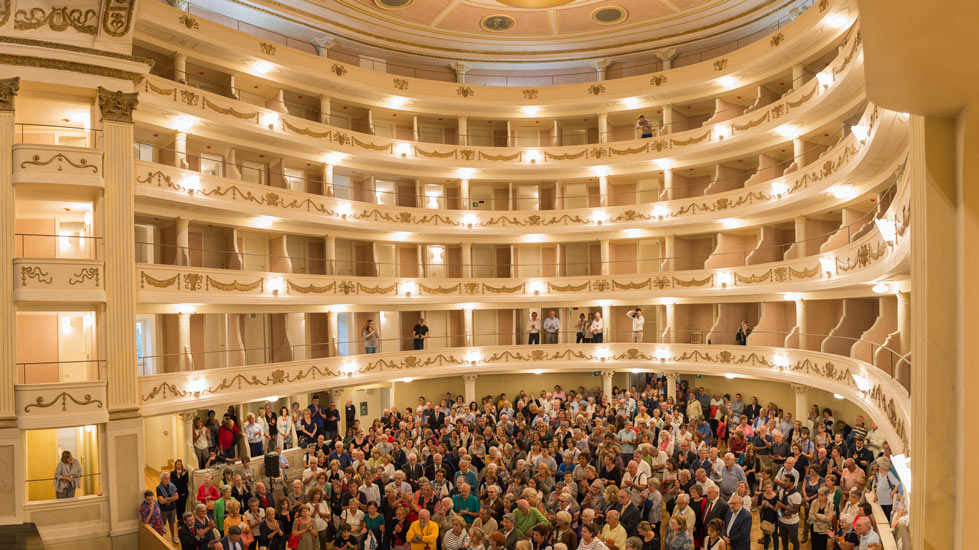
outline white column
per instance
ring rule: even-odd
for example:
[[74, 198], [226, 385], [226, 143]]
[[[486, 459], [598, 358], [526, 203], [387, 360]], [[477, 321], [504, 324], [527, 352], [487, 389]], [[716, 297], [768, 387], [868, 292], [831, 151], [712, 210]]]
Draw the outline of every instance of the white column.
[[667, 330], [665, 343], [677, 343], [676, 333], [675, 318], [676, 306], [673, 302], [665, 304]]
[[420, 141], [419, 137], [419, 133], [418, 118], [416, 114], [412, 118], [412, 131], [413, 141], [417, 142]]
[[190, 353], [191, 343], [191, 328], [190, 324], [191, 318], [191, 314], [182, 312], [177, 314], [178, 324], [178, 348], [180, 371], [189, 371], [193, 370], [192, 358]]
[[[332, 388], [329, 390], [330, 398], [330, 402], [335, 403], [338, 410], [343, 411], [345, 406], [344, 389], [342, 388]], [[342, 430], [346, 428], [345, 418], [341, 418], [341, 422], [339, 424]]]
[[675, 235], [670, 234], [665, 236], [664, 238], [665, 258], [662, 267], [664, 271], [670, 272], [675, 271], [676, 262], [675, 261]]
[[476, 382], [478, 375], [474, 374], [463, 375], [465, 386], [464, 392], [466, 404], [476, 401]]
[[185, 218], [179, 217], [176, 220], [176, 244], [175, 265], [186, 266], [190, 266], [189, 251], [189, 220]]
[[673, 397], [675, 403], [677, 392], [677, 374], [673, 373], [666, 373], [667, 385], [667, 398]]
[[306, 343], [306, 322], [305, 313], [301, 312], [290, 312], [286, 314], [286, 331], [292, 350], [292, 357], [294, 361], [304, 360], [308, 358]]
[[470, 192], [470, 179], [460, 179], [460, 198], [463, 202], [462, 210], [468, 210], [472, 209], [471, 199]]
[[797, 250], [798, 252], [797, 257], [803, 257], [808, 255], [808, 247], [806, 242], [806, 220], [805, 216], [796, 216], [794, 219], [794, 239], [797, 243]]
[[800, 299], [795, 302], [796, 320], [796, 325], [799, 330], [799, 349], [808, 349], [809, 338], [808, 333], [807, 308], [807, 301]]
[[277, 92], [276, 98], [272, 101], [273, 105], [269, 106], [269, 108], [282, 113], [288, 113], [285, 102], [284, 93], [284, 89], [280, 88]]
[[[0, 160], [0, 233], [0, 315], [0, 427], [16, 427], [15, 395], [14, 386], [17, 381], [16, 370], [16, 308], [13, 301], [14, 278], [12, 264], [16, 248], [14, 232], [16, 214], [15, 209], [15, 195], [11, 180], [11, 168], [13, 164], [12, 151], [15, 135], [14, 114], [14, 97], [19, 88], [19, 76], [13, 78], [0, 80]], [[13, 477], [13, 463], [8, 468], [7, 473]], [[12, 510], [3, 515], [16, 513]]]
[[320, 122], [326, 124], [330, 124], [331, 108], [331, 97], [326, 95], [321, 94], [319, 97], [320, 113]]
[[793, 141], [793, 162], [797, 168], [801, 168], [805, 163], [804, 154], [805, 156], [805, 143], [804, 139], [800, 138], [794, 138]]
[[664, 48], [653, 52], [661, 61], [663, 65], [663, 70], [668, 70], [672, 68], [672, 62], [677, 54], [677, 50], [674, 48]]
[[899, 350], [902, 356], [907, 354], [911, 349], [911, 296], [910, 292], [899, 292], [897, 294], [897, 311], [900, 346]]
[[324, 196], [332, 197], [335, 196], [334, 189], [334, 165], [325, 163], [324, 162], [322, 175], [323, 187], [323, 192]]
[[552, 127], [552, 141], [551, 145], [556, 147], [562, 145], [562, 141], [560, 131], [560, 127], [559, 123], [557, 119], [554, 119]]
[[666, 194], [661, 194], [661, 198], [665, 200], [673, 200], [673, 168], [663, 169], [663, 188]]
[[600, 240], [600, 246], [601, 254], [600, 252], [601, 264], [601, 275], [610, 275], [610, 242], [607, 238]]
[[465, 83], [465, 78], [471, 67], [470, 63], [459, 62], [455, 62], [448, 65], [454, 71], [456, 75], [457, 83]]
[[337, 313], [334, 311], [328, 311], [327, 314], [328, 334], [329, 344], [328, 342], [329, 353], [332, 358], [338, 356], [338, 332]]
[[611, 398], [612, 392], [613, 379], [615, 374], [614, 370], [603, 370], [601, 374], [603, 386], [603, 393], [606, 397]]
[[797, 90], [803, 85], [805, 76], [805, 70], [804, 65], [800, 63], [797, 63], [792, 66], [792, 89]]
[[599, 176], [599, 184], [600, 204], [603, 208], [609, 206], [608, 176]]
[[598, 139], [599, 143], [606, 143], [609, 141], [608, 120], [608, 113], [598, 113], [597, 117], [598, 119]]
[[325, 270], [327, 275], [336, 275], [337, 271], [336, 268], [336, 237], [332, 235], [328, 235], [324, 237]]
[[674, 133], [672, 128], [673, 120], [673, 108], [672, 104], [666, 104], [668, 105], [663, 105], [662, 109], [663, 117], [662, 116], [664, 130], [663, 128], [663, 134]]
[[175, 157], [174, 161], [177, 168], [188, 169], [189, 165], [187, 154], [187, 132], [177, 131], [174, 134], [174, 151]]
[[173, 76], [174, 80], [185, 85], [187, 83], [186, 76], [186, 63], [187, 59], [185, 54], [175, 52], [173, 55]]
[[473, 327], [474, 310], [467, 307], [463, 308], [464, 318], [464, 324], [465, 346], [475, 346]]
[[368, 133], [372, 135], [376, 134], [375, 129], [373, 122], [373, 109], [367, 109], [368, 125]]
[[236, 76], [232, 74], [228, 76], [228, 96], [239, 101], [240, 97], [240, 92], [237, 87], [236, 82]]
[[461, 251], [462, 273], [463, 278], [467, 279], [472, 278], [473, 269], [472, 262], [472, 243], [468, 242], [460, 242]]
[[809, 409], [809, 387], [807, 386], [791, 384], [791, 386], [795, 395], [795, 410], [794, 414], [795, 420], [803, 421], [807, 418]]
[[311, 39], [311, 43], [317, 51], [317, 55], [321, 57], [328, 57], [329, 50], [335, 46], [336, 42], [334, 38], [327, 36]]
[[612, 62], [611, 60], [607, 59], [599, 59], [591, 62], [590, 65], [595, 69], [596, 73], [596, 81], [602, 81], [606, 80], [607, 73], [607, 69]]
[[603, 337], [603, 343], [608, 343], [613, 341], [613, 335], [611, 331], [611, 305], [602, 305], [601, 310], [605, 328], [605, 331]]
[[[183, 433], [182, 444], [178, 448], [179, 454], [177, 455], [182, 457], [186, 466], [191, 466], [196, 470], [198, 467], [193, 438], [193, 422], [196, 417], [196, 410], [176, 413], [177, 419], [180, 423]], [[182, 514], [183, 510], [178, 510], [178, 513]]]
[[469, 142], [468, 137], [468, 116], [464, 115], [457, 115], [457, 143], [460, 145], [468, 145]]

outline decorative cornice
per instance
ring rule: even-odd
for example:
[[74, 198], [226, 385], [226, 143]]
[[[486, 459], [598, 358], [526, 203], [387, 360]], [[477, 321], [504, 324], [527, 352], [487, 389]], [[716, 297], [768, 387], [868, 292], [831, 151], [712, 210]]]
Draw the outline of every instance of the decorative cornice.
[[19, 91], [20, 77], [14, 77], [12, 78], [4, 79], [0, 80], [0, 111], [14, 111], [14, 98]]
[[102, 116], [102, 120], [109, 121], [127, 123], [133, 123], [132, 115], [138, 104], [138, 92], [128, 93], [120, 91], [112, 91], [100, 86], [98, 88], [98, 102]]
[[88, 54], [146, 64], [148, 67], [152, 67], [155, 63], [153, 59], [91, 48], [41, 40], [7, 36], [0, 35], [0, 43], [16, 44], [30, 46], [34, 46]]
[[5, 54], [0, 53], [0, 65], [9, 65], [68, 71], [121, 80], [137, 82], [144, 78], [144, 74], [114, 68], [63, 60], [40, 57]]

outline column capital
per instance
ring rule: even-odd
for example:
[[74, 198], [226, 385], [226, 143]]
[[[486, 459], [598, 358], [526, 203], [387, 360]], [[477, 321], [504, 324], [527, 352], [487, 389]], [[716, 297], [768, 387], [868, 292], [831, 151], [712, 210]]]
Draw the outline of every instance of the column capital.
[[678, 377], [678, 373], [674, 373], [670, 372], [672, 373], [666, 373], [666, 377], [668, 381], [676, 381]]
[[898, 291], [896, 294], [898, 298], [899, 302], [905, 305], [909, 305], [911, 302], [911, 292]]
[[98, 88], [98, 101], [103, 121], [107, 121], [129, 123], [133, 123], [132, 114], [138, 104], [138, 92], [128, 93], [120, 91], [112, 91], [100, 86]]
[[798, 395], [801, 394], [808, 394], [811, 388], [808, 386], [801, 385], [791, 384], [791, 388], [793, 389], [794, 393]]
[[183, 411], [176, 414], [178, 418], [181, 422], [192, 422], [197, 416], [196, 412], [192, 411]]
[[614, 376], [616, 371], [612, 370], [603, 370], [602, 372], [601, 370], [601, 375], [604, 380], [611, 380]]
[[604, 71], [611, 65], [612, 61], [611, 59], [603, 58], [601, 59], [597, 59], [590, 62], [589, 65], [597, 71]]
[[676, 48], [662, 48], [664, 49], [654, 50], [652, 53], [659, 59], [664, 62], [671, 61], [675, 58], [678, 52]]
[[332, 37], [324, 35], [323, 37], [315, 38], [309, 40], [316, 50], [318, 55], [322, 57], [325, 57], [328, 50], [332, 48], [336, 45], [336, 39]]
[[0, 79], [0, 111], [14, 111], [14, 98], [19, 91], [20, 77], [12, 77], [14, 78]]
[[449, 64], [449, 67], [458, 75], [464, 75], [470, 71], [472, 67], [471, 64], [464, 62], [454, 62]]
[[466, 374], [464, 375], [463, 376], [464, 382], [469, 383], [475, 383], [479, 375], [475, 374]]

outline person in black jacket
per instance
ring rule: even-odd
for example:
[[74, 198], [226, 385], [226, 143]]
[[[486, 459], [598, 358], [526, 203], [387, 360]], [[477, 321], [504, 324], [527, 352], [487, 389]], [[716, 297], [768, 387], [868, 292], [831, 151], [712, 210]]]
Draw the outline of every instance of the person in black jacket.
[[751, 334], [752, 330], [748, 325], [746, 321], [742, 321], [741, 326], [736, 335], [736, 340], [737, 344], [743, 346], [747, 345], [747, 337]]

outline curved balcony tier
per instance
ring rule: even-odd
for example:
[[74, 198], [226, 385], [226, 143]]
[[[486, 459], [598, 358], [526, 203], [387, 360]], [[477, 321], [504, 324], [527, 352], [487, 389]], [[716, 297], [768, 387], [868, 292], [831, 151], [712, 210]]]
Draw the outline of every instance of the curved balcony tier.
[[324, 94], [369, 105], [386, 106], [392, 96], [407, 98], [413, 111], [451, 116], [481, 114], [497, 117], [500, 112], [513, 112], [518, 119], [528, 117], [519, 109], [527, 105], [540, 105], [547, 116], [596, 112], [596, 102], [611, 110], [624, 109], [615, 102], [630, 97], [649, 98], [645, 105], [681, 102], [690, 99], [708, 99], [727, 91], [719, 85], [710, 93], [705, 93], [704, 84], [725, 76], [737, 78], [740, 83], [754, 85], [788, 70], [800, 60], [815, 58], [838, 43], [856, 17], [857, 3], [853, 0], [836, 0], [817, 3], [766, 39], [761, 39], [717, 58], [665, 71], [593, 83], [520, 87], [490, 86], [429, 80], [375, 71], [317, 56], [291, 48], [269, 44], [268, 39], [242, 32], [157, 2], [147, 2], [141, 6], [135, 33], [138, 39], [165, 51], [177, 51], [210, 66], [223, 67], [242, 74], [255, 74], [254, 63], [264, 62], [275, 67], [261, 76], [307, 95]]
[[139, 264], [136, 275], [139, 301], [145, 303], [182, 303], [187, 302], [264, 305], [307, 304], [396, 304], [400, 306], [423, 303], [498, 302], [524, 301], [529, 297], [582, 300], [626, 299], [686, 296], [721, 296], [809, 291], [842, 288], [866, 283], [895, 271], [906, 262], [910, 247], [907, 170], [886, 214], [865, 229], [863, 234], [840, 247], [819, 255], [801, 257], [785, 261], [723, 268], [650, 273], [632, 276], [610, 276], [531, 278], [408, 279], [395, 277], [346, 277], [281, 273], [267, 273], [192, 267]]
[[372, 383], [407, 377], [414, 379], [479, 374], [550, 371], [596, 371], [619, 370], [740, 376], [808, 385], [844, 396], [869, 412], [882, 428], [896, 455], [908, 446], [910, 427], [910, 400], [907, 390], [881, 369], [849, 357], [807, 350], [753, 346], [624, 343], [587, 345], [550, 345], [535, 347], [497, 346], [386, 353], [353, 357], [339, 357], [282, 363], [162, 374], [139, 377], [140, 405], [143, 415], [153, 415], [207, 407], [226, 402], [239, 402], [262, 398], [270, 394], [296, 394], [330, 387]]
[[[156, 163], [140, 161], [136, 162], [137, 212], [179, 216], [175, 211], [190, 208], [213, 222], [240, 225], [242, 214], [271, 218], [273, 228], [321, 235], [327, 225], [338, 235], [362, 236], [363, 231], [407, 231], [417, 235], [458, 235], [465, 229], [466, 241], [494, 235], [524, 236], [528, 231], [549, 232], [543, 240], [560, 240], [584, 233], [609, 232], [628, 229], [644, 229], [654, 234], [669, 233], [676, 234], [717, 229], [719, 219], [737, 217], [748, 225], [784, 220], [791, 211], [799, 214], [839, 207], [845, 203], [831, 192], [846, 186], [845, 197], [856, 198], [885, 186], [903, 160], [907, 141], [907, 122], [902, 115], [870, 105], [864, 114], [862, 123], [869, 133], [864, 140], [850, 134], [814, 161], [793, 172], [733, 190], [708, 195], [643, 204], [597, 208], [520, 211], [487, 211], [439, 210], [356, 202], [202, 174]], [[782, 184], [777, 195], [773, 189], [774, 181]]]
[[338, 152], [351, 156], [340, 163], [345, 167], [369, 170], [383, 168], [397, 174], [456, 178], [458, 168], [479, 169], [479, 178], [541, 179], [581, 177], [580, 169], [598, 164], [606, 165], [611, 175], [650, 171], [650, 161], [671, 157], [682, 157], [682, 163], [703, 163], [776, 146], [811, 131], [820, 130], [843, 119], [864, 100], [862, 65], [863, 58], [859, 40], [853, 37], [826, 70], [834, 82], [825, 84], [814, 79], [764, 108], [722, 122], [653, 139], [643, 139], [596, 145], [531, 148], [509, 147], [478, 147], [428, 144], [384, 138], [343, 129], [262, 108], [150, 75], [140, 86], [142, 107], [135, 113], [138, 122], [162, 128], [172, 128], [179, 116], [192, 116], [200, 120], [196, 135], [217, 139], [240, 146], [259, 145], [271, 154], [302, 157], [309, 161], [322, 162], [327, 152]]

